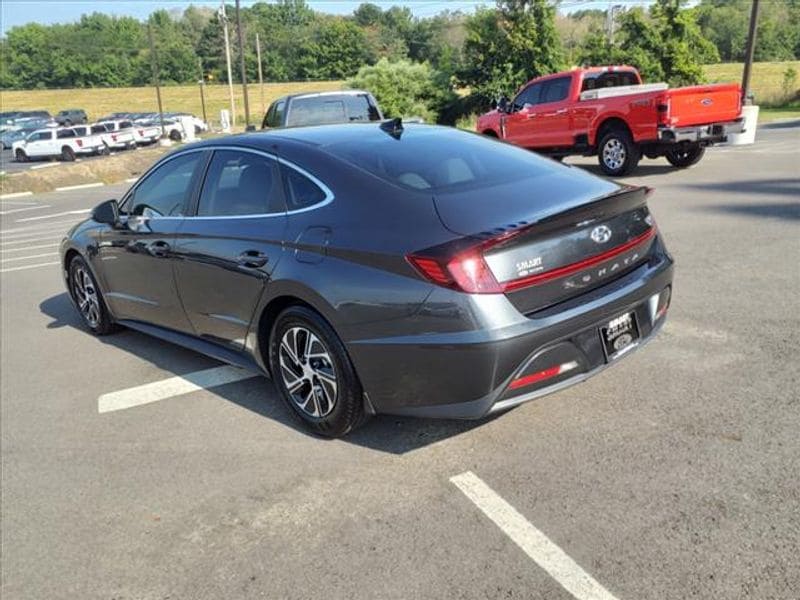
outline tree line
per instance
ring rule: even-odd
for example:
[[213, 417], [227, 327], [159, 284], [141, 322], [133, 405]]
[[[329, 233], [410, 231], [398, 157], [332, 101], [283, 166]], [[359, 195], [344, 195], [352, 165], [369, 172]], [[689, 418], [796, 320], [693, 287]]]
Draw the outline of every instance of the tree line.
[[[241, 9], [246, 70], [250, 82], [257, 77], [256, 33], [260, 39], [263, 73], [266, 81], [350, 79], [352, 84], [369, 83], [372, 91], [400, 105], [411, 104], [421, 113], [449, 122], [501, 93], [509, 93], [532, 77], [580, 64], [628, 63], [638, 67], [646, 80], [685, 84], [702, 81], [702, 63], [743, 60], [750, 7], [750, 0], [702, 0], [694, 6], [683, 0], [656, 0], [647, 7], [628, 7], [609, 15], [603, 10], [584, 10], [566, 14], [558, 13], [558, 0], [497, 0], [495, 6], [468, 13], [445, 11], [430, 17], [415, 17], [408, 8], [396, 6], [386, 9], [371, 3], [360, 4], [350, 16], [336, 16], [312, 10], [305, 0], [280, 0], [276, 3], [257, 3]], [[216, 9], [192, 6], [184, 10], [156, 10], [145, 22], [129, 17], [115, 17], [96, 12], [82, 16], [77, 23], [46, 25], [33, 23], [11, 28], [0, 41], [0, 88], [11, 89], [142, 86], [152, 84], [150, 35], [154, 42], [162, 84], [223, 81], [226, 77], [223, 29]], [[800, 0], [763, 1], [755, 53], [757, 61], [788, 60], [800, 58]], [[235, 81], [239, 80], [234, 7], [227, 6]]]

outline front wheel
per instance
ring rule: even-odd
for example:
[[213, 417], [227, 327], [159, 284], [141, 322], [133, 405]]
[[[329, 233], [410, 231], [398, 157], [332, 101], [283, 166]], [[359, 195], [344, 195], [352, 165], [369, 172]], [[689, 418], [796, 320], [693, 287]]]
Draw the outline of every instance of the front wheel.
[[363, 390], [344, 346], [331, 326], [317, 312], [302, 306], [290, 306], [279, 315], [271, 332], [269, 346], [269, 361], [273, 379], [284, 401], [295, 416], [312, 432], [329, 437], [342, 437], [357, 427], [365, 420], [363, 401]]
[[79, 312], [84, 323], [89, 330], [96, 335], [105, 335], [114, 331], [116, 327], [102, 297], [100, 290], [92, 273], [84, 259], [76, 256], [70, 263], [68, 269], [68, 287], [72, 300]]
[[629, 133], [622, 129], [613, 129], [602, 135], [598, 148], [598, 159], [600, 167], [605, 174], [614, 177], [628, 174], [635, 169], [641, 157], [640, 149], [633, 141]]
[[699, 162], [705, 154], [705, 147], [698, 144], [690, 144], [692, 145], [678, 147], [668, 150], [665, 155], [668, 162], [676, 168], [687, 168]]
[[16, 161], [19, 162], [26, 162], [30, 159], [23, 149], [17, 149], [15, 155]]

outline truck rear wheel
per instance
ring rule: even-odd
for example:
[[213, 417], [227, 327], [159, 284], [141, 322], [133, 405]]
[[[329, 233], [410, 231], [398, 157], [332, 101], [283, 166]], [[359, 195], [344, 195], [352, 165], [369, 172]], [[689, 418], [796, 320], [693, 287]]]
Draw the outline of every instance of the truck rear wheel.
[[19, 162], [27, 162], [29, 159], [27, 155], [24, 150], [20, 149], [17, 149], [15, 155], [16, 161]]
[[68, 146], [64, 146], [61, 152], [61, 156], [62, 160], [70, 162], [75, 161], [76, 156], [74, 150]]
[[681, 146], [668, 150], [665, 155], [668, 162], [676, 168], [687, 168], [699, 162], [705, 154], [705, 147], [698, 144], [691, 144], [689, 145]]
[[611, 129], [602, 135], [598, 148], [598, 159], [600, 167], [605, 174], [611, 176], [620, 176], [628, 174], [637, 166], [641, 156], [641, 151], [633, 141], [629, 133], [623, 129]]

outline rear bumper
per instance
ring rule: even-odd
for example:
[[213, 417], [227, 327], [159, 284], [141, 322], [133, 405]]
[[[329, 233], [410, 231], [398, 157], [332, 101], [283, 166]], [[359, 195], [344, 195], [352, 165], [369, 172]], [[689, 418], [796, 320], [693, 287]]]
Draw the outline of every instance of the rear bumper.
[[76, 154], [81, 155], [92, 155], [100, 153], [103, 150], [104, 146], [103, 144], [98, 144], [94, 145], [86, 146], [79, 147], [81, 148], [76, 149]]
[[[672, 285], [673, 261], [661, 246], [662, 252], [656, 253], [650, 260], [619, 279], [580, 297], [526, 317], [517, 313], [518, 318], [508, 321], [504, 296], [483, 297], [483, 304], [471, 318], [488, 324], [499, 323], [499, 327], [449, 333], [426, 333], [398, 338], [349, 342], [348, 349], [373, 407], [380, 413], [439, 418], [477, 419], [578, 383], [614, 364], [652, 339], [662, 326], [666, 316], [656, 319], [653, 298]], [[607, 360], [599, 330], [615, 317], [631, 311], [635, 313], [640, 336], [638, 342], [617, 359]], [[571, 365], [567, 372], [515, 389], [510, 387], [513, 381], [565, 364]], [[447, 308], [433, 295], [426, 304], [442, 324], [457, 307]]]
[[696, 142], [717, 143], [725, 141], [729, 134], [744, 132], [744, 118], [740, 118], [733, 121], [685, 127], [659, 127], [658, 132], [658, 141], [666, 143]]

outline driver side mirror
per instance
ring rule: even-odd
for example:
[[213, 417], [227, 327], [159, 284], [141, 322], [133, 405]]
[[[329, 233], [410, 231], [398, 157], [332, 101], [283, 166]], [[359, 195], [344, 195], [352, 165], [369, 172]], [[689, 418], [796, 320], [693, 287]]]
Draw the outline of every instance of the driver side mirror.
[[498, 111], [506, 113], [509, 112], [510, 104], [509, 98], [506, 96], [501, 96], [495, 104]]
[[119, 206], [116, 199], [112, 199], [101, 203], [93, 209], [91, 217], [95, 222], [110, 225], [116, 228], [119, 224]]

